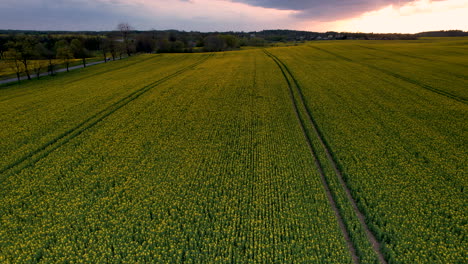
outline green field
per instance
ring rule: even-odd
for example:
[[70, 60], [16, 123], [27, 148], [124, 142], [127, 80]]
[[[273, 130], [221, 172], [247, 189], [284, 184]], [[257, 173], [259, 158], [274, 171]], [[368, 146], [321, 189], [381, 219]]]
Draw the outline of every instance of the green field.
[[468, 259], [467, 168], [468, 39], [463, 38], [410, 41], [344, 41], [310, 42], [303, 45], [218, 53], [139, 55], [123, 60], [0, 88], [0, 263], [466, 263]]

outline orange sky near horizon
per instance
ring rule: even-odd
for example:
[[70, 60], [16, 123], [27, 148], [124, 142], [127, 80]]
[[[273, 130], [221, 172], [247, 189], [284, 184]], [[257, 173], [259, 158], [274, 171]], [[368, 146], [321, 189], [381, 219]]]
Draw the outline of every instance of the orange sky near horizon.
[[171, 18], [177, 17], [192, 20], [194, 24], [204, 21], [224, 21], [220, 23], [206, 23], [205, 30], [216, 31], [218, 26], [225, 25], [232, 31], [248, 30], [249, 25], [256, 25], [256, 30], [269, 29], [289, 29], [325, 32], [327, 31], [352, 32], [397, 33], [416, 33], [424, 31], [449, 30], [456, 29], [468, 31], [468, 0], [442, 0], [438, 1], [420, 0], [398, 4], [391, 5], [372, 11], [364, 13], [357, 17], [341, 20], [325, 21], [321, 18], [313, 19], [308, 19], [300, 15], [301, 11], [295, 10], [282, 10], [269, 7], [262, 7], [226, 0], [202, 0], [176, 1], [169, 5], [170, 0], [96, 0], [101, 1], [122, 2], [144, 7], [148, 12], [149, 18], [158, 13], [157, 17], [169, 19], [165, 14], [170, 14]]
[[[321, 32], [331, 31], [348, 32], [402, 33], [413, 33], [425, 31], [450, 30], [456, 29], [468, 31], [468, 0], [401, 0], [401, 6], [398, 0], [298, 0], [294, 1], [264, 0], [260, 1], [248, 0], [75, 0], [71, 1], [43, 0], [0, 0], [0, 29], [46, 30], [113, 30], [119, 22], [127, 22], [139, 30], [147, 30], [156, 29], [161, 30], [172, 29], [207, 32], [244, 31], [258, 31], [272, 29], [285, 29]], [[383, 7], [381, 3], [394, 3]], [[363, 10], [371, 10], [365, 14]]]
[[[468, 31], [468, 0], [449, 0], [441, 1], [419, 0], [414, 2], [399, 6], [391, 5], [381, 9], [365, 13], [357, 17], [349, 19], [329, 22], [322, 22], [319, 27], [321, 31], [358, 32], [393, 33], [416, 33], [425, 31], [448, 30], [461, 30]], [[299, 26], [309, 30], [315, 30], [316, 26], [307, 26], [308, 22], [304, 22]]]

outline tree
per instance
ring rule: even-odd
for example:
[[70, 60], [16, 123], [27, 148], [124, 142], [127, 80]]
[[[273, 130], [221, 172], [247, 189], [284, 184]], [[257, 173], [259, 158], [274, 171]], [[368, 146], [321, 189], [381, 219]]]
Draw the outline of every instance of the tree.
[[266, 45], [266, 41], [264, 39], [260, 38], [258, 38], [254, 37], [254, 38], [249, 39], [248, 44], [250, 46], [264, 46]]
[[171, 52], [182, 52], [184, 51], [185, 45], [181, 40], [177, 40], [173, 42], [171, 42]]
[[7, 43], [7, 46], [11, 49], [15, 50], [17, 55], [19, 55], [20, 60], [22, 63], [24, 67], [24, 71], [26, 74], [29, 80], [31, 80], [30, 74], [28, 66], [29, 61], [35, 56], [35, 52], [33, 48], [35, 40], [31, 37], [22, 37], [17, 39], [15, 40], [17, 41], [11, 41]]
[[0, 59], [3, 59], [4, 57], [4, 51], [5, 53], [8, 49], [6, 43], [7, 43], [7, 39], [5, 38], [0, 38]]
[[25, 71], [29, 80], [31, 80], [31, 79], [28, 67], [28, 62], [36, 55], [34, 50], [33, 48], [35, 40], [31, 38], [25, 38], [20, 42], [21, 52], [21, 56]]
[[105, 63], [107, 63], [107, 54], [109, 51], [109, 40], [106, 38], [100, 37], [98, 38], [99, 42], [99, 50], [100, 50], [103, 57]]
[[37, 79], [41, 78], [40, 77], [41, 70], [45, 67], [43, 60], [34, 60], [32, 61], [31, 62], [31, 66], [33, 70], [36, 75]]
[[83, 63], [83, 67], [86, 67], [86, 58], [88, 54], [88, 52], [84, 47], [82, 42], [78, 39], [73, 39], [70, 44], [71, 50], [76, 58], [81, 58]]
[[74, 57], [74, 55], [70, 45], [67, 40], [61, 40], [55, 44], [56, 49], [56, 53], [57, 53], [56, 57], [64, 62], [66, 66], [67, 72], [69, 72], [69, 65], [71, 61]]
[[36, 58], [39, 59], [46, 59], [48, 60], [48, 64], [47, 66], [49, 74], [52, 75], [54, 74], [54, 70], [55, 66], [53, 59], [55, 58], [56, 54], [56, 53], [53, 48], [46, 48], [48, 47], [46, 46], [51, 44], [46, 42], [44, 43], [38, 43], [36, 44], [34, 49], [35, 49]]
[[168, 39], [162, 38], [164, 39], [159, 40], [157, 44], [157, 52], [161, 53], [170, 52], [171, 45]]
[[125, 44], [123, 43], [117, 43], [117, 52], [119, 55], [119, 59], [122, 59], [122, 55], [124, 54], [126, 49], [125, 48]]
[[225, 49], [225, 43], [223, 39], [218, 36], [214, 35], [213, 35], [206, 37], [204, 40], [204, 50], [212, 52], [221, 51]]
[[17, 50], [13, 48], [10, 48], [6, 51], [5, 51], [3, 55], [7, 64], [16, 74], [18, 81], [19, 83], [20, 81], [20, 75], [23, 70], [24, 70], [23, 66], [21, 62], [21, 55]]
[[115, 61], [116, 56], [118, 52], [118, 46], [117, 42], [113, 39], [109, 39], [107, 40], [108, 42], [108, 47], [109, 51], [111, 54], [113, 61]]
[[128, 23], [120, 23], [117, 27], [117, 28], [121, 33], [124, 46], [126, 52], [128, 56], [131, 56], [131, 45], [129, 37], [130, 31], [134, 30], [133, 29]]
[[228, 49], [234, 49], [239, 48], [239, 40], [236, 36], [232, 35], [222, 35], [219, 37], [223, 39], [225, 44]]
[[136, 39], [136, 52], [141, 52], [150, 53], [154, 51], [155, 49], [155, 42], [153, 38], [148, 34], [140, 34]]

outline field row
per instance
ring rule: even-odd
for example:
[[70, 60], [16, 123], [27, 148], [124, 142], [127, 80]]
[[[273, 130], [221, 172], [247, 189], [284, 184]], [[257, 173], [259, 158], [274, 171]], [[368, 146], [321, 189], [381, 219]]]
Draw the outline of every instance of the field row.
[[32, 166], [7, 175], [2, 188], [1, 208], [3, 224], [0, 235], [4, 246], [1, 256], [8, 262], [80, 260], [103, 262], [123, 262], [148, 261], [175, 262], [186, 260], [205, 262], [284, 262], [351, 263], [351, 258], [314, 166], [291, 108], [285, 84], [273, 62], [260, 51], [249, 51], [241, 55], [233, 53], [212, 57], [192, 70], [171, 79], [126, 105], [47, 155]]
[[[3, 117], [0, 122], [3, 129], [0, 132], [1, 137], [9, 139], [1, 142], [0, 153], [3, 157], [0, 163], [1, 172], [12, 165], [16, 165], [17, 161], [31, 156], [36, 150], [49, 145], [72, 131], [78, 126], [83, 125], [87, 120], [99, 115], [103, 109], [111, 108], [116, 105], [124, 98], [134, 93], [138, 87], [145, 87], [177, 71], [177, 69], [187, 67], [202, 58], [198, 56], [177, 56], [171, 57], [147, 56], [118, 62], [108, 67], [101, 65], [95, 66], [93, 70], [73, 73], [60, 77], [31, 82], [18, 89], [5, 89], [0, 97], [0, 112]], [[137, 74], [139, 78], [128, 78]]]
[[[463, 209], [467, 201], [465, 193], [467, 185], [465, 174], [467, 158], [462, 146], [466, 145], [463, 134], [466, 129], [465, 115], [467, 108], [465, 103], [429, 90], [413, 83], [350, 60], [344, 60], [339, 57], [358, 56], [358, 52], [339, 45], [330, 45], [325, 43], [312, 47], [298, 47], [294, 49], [277, 49], [270, 51], [286, 63], [302, 88], [308, 106], [336, 160], [359, 207], [366, 217], [368, 225], [383, 245], [382, 249], [389, 261], [400, 263], [452, 263], [463, 262], [466, 245], [466, 213]], [[450, 92], [457, 91], [464, 93], [467, 82], [458, 80], [455, 85], [450, 86]], [[387, 65], [388, 61], [369, 54], [375, 58], [372, 65]], [[432, 70], [420, 66], [417, 70], [429, 76]], [[419, 78], [402, 72], [397, 73], [409, 78]], [[446, 73], [443, 78], [450, 79], [450, 75]], [[435, 85], [429, 78], [428, 83]]]
[[467, 250], [466, 179], [466, 120], [467, 104], [466, 45], [460, 40], [449, 42], [422, 40], [423, 46], [404, 41], [375, 43], [368, 41], [320, 42], [298, 46], [208, 54], [141, 55], [106, 65], [101, 65], [0, 90], [0, 135], [4, 140], [0, 144], [0, 263], [121, 262], [260, 263], [465, 263]]

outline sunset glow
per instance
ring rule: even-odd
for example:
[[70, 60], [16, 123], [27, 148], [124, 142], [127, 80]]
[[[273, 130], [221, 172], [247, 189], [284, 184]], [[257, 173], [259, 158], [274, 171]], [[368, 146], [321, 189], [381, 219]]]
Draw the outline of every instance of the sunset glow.
[[423, 0], [348, 0], [344, 1], [334, 0], [325, 1], [317, 0], [298, 0], [290, 1], [268, 0], [107, 0], [79, 0], [67, 1], [45, 0], [1, 0], [0, 5], [0, 28], [5, 29], [66, 30], [113, 30], [117, 23], [124, 21], [130, 23], [138, 30], [163, 29], [175, 29], [189, 31], [257, 31], [268, 29], [289, 29], [325, 32], [332, 31], [398, 33], [411, 33], [425, 31], [458, 29], [468, 31], [468, 0], [441, 0], [437, 1]]
[[415, 33], [424, 31], [439, 30], [449, 30], [453, 29], [468, 30], [468, 1], [464, 0], [454, 0], [438, 1], [420, 0], [400, 7], [391, 5], [376, 11], [368, 12], [356, 18], [324, 23], [320, 25], [322, 30], [330, 30], [352, 32], [368, 32], [391, 33], [395, 32], [406, 33]]

